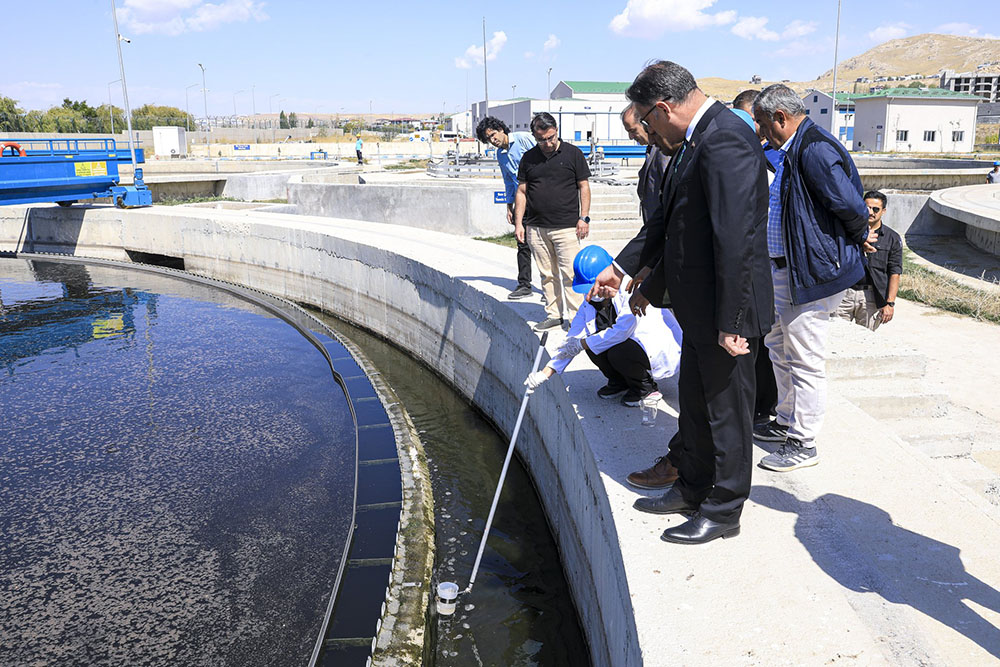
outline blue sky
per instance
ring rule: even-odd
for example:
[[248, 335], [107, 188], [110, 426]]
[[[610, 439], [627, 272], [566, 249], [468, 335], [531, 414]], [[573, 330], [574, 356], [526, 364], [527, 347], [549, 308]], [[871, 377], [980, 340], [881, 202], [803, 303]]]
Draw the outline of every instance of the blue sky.
[[[561, 79], [630, 80], [648, 59], [667, 58], [685, 65], [696, 75], [743, 79], [759, 73], [766, 79], [810, 80], [832, 66], [836, 1], [791, 3], [762, 0], [752, 3], [729, 0], [625, 0], [533, 2], [524, 1], [435, 3], [244, 0], [116, 0], [121, 32], [133, 41], [123, 45], [131, 106], [149, 102], [184, 107], [187, 86], [192, 114], [203, 114], [200, 61], [206, 68], [209, 115], [233, 114], [250, 113], [254, 85], [257, 113], [278, 110], [324, 113], [375, 111], [382, 114], [452, 112], [483, 96], [482, 17], [488, 22], [490, 99], [509, 97], [514, 83], [517, 96], [546, 96], [546, 69], [552, 66], [552, 85]], [[23, 108], [46, 108], [68, 97], [99, 104], [108, 100], [108, 82], [119, 78], [109, 0], [1, 0], [4, 20], [4, 61], [0, 71], [0, 94], [18, 99]], [[843, 60], [891, 38], [933, 32], [995, 37], [1000, 30], [991, 5], [973, 1], [879, 0], [870, 3], [844, 2], [839, 56]], [[968, 23], [989, 14], [991, 22]], [[120, 91], [113, 89], [116, 104], [121, 105]]]

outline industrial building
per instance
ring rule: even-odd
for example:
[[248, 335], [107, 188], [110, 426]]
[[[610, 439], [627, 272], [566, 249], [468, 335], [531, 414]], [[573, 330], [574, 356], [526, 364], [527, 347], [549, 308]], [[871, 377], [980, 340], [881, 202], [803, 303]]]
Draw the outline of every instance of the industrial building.
[[881, 152], [920, 152], [929, 153], [952, 152], [972, 152], [974, 147], [977, 109], [980, 100], [977, 96], [941, 89], [894, 88], [855, 98], [854, 150]]
[[940, 87], [943, 89], [978, 96], [983, 102], [992, 103], [1000, 103], [1000, 64], [992, 63], [996, 66], [996, 71], [991, 72], [981, 71], [956, 73], [952, 70], [942, 70], [940, 77]]
[[833, 95], [821, 91], [813, 90], [808, 92], [802, 98], [807, 113], [815, 123], [834, 134], [849, 151], [853, 148], [855, 117], [855, 107], [854, 100], [861, 95], [841, 92], [836, 93], [836, 125], [832, 122]]
[[585, 143], [592, 141], [603, 143], [631, 143], [620, 121], [620, 113], [628, 103], [625, 92], [631, 82], [565, 81], [560, 81], [552, 90], [548, 99], [537, 99], [522, 97], [503, 100], [490, 100], [487, 112], [485, 100], [472, 104], [472, 130], [486, 114], [496, 117], [504, 122], [514, 131], [528, 131], [531, 118], [539, 112], [549, 112], [555, 117], [558, 125], [560, 138], [565, 141]]

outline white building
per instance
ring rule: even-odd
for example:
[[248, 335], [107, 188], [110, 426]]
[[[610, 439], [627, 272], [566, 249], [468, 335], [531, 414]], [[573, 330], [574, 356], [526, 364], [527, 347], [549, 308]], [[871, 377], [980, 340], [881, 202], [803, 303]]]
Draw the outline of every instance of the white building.
[[447, 131], [455, 132], [462, 136], [468, 137], [472, 137], [475, 129], [472, 125], [472, 111], [464, 111], [447, 116], [445, 127]]
[[836, 123], [834, 127], [832, 118], [833, 98], [829, 93], [814, 90], [808, 92], [802, 98], [807, 113], [815, 123], [834, 134], [848, 150], [852, 150], [853, 146], [855, 115], [854, 99], [860, 96], [852, 93], [838, 92], [836, 106]]
[[856, 109], [854, 140], [854, 150], [881, 152], [972, 152], [974, 146], [978, 97], [941, 89], [892, 88], [869, 95], [857, 97], [854, 101]]
[[953, 70], [942, 70], [940, 77], [940, 87], [944, 89], [978, 96], [985, 102], [1000, 103], [1000, 71], [989, 72], [983, 71], [969, 72], [956, 74]]
[[507, 100], [490, 100], [488, 113], [483, 100], [474, 104], [471, 109], [472, 123], [471, 135], [481, 119], [489, 114], [503, 121], [514, 131], [529, 131], [530, 119], [536, 114], [543, 111], [551, 113], [557, 121], [560, 138], [565, 141], [586, 144], [592, 140], [602, 143], [631, 143], [620, 121], [620, 113], [628, 103], [624, 93], [631, 82], [599, 82], [561, 81], [553, 88], [549, 99], [518, 98]]

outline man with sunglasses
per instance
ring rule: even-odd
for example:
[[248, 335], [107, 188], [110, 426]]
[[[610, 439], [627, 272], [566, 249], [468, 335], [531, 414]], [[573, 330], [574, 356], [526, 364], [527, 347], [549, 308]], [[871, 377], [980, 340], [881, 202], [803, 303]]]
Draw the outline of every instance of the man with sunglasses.
[[852, 321], [874, 331], [882, 324], [887, 323], [893, 319], [895, 301], [899, 286], [902, 269], [902, 243], [899, 234], [881, 222], [887, 203], [887, 196], [880, 191], [868, 191], [864, 196], [869, 215], [868, 220], [869, 229], [877, 235], [877, 241], [863, 244], [867, 257], [867, 264], [864, 277], [848, 290], [835, 313], [838, 317]]

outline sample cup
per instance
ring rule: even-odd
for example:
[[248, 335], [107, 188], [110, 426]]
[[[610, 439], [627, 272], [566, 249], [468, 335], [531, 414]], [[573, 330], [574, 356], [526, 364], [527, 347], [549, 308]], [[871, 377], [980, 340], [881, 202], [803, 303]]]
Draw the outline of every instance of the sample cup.
[[643, 398], [640, 404], [641, 422], [642, 425], [651, 427], [655, 426], [655, 422], [658, 410], [658, 405], [661, 395], [659, 392], [653, 392]]
[[456, 609], [459, 590], [458, 584], [451, 582], [443, 582], [438, 585], [437, 590], [438, 595], [436, 604], [438, 613], [443, 616], [449, 616], [453, 615]]

